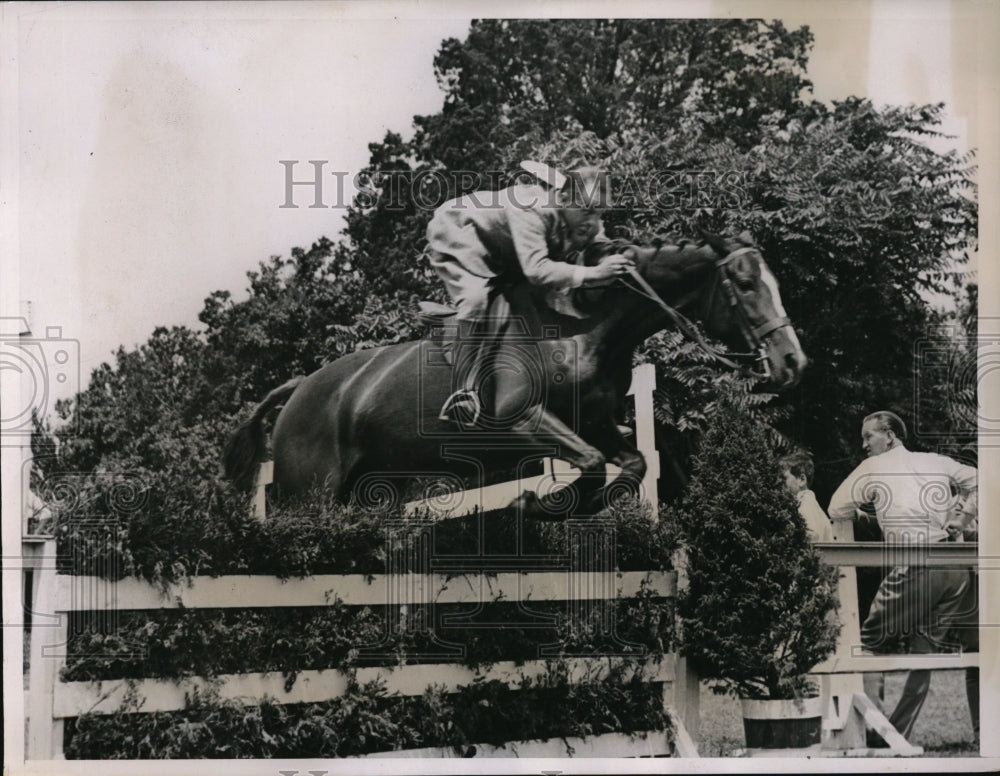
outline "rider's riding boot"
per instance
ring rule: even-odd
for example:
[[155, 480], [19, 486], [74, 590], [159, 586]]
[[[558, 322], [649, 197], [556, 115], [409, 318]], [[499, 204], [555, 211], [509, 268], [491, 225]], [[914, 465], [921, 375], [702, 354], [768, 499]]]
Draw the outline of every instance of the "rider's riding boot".
[[459, 320], [458, 340], [456, 344], [454, 363], [453, 386], [461, 386], [445, 400], [438, 418], [443, 421], [454, 421], [466, 426], [474, 426], [480, 417], [482, 410], [482, 404], [477, 385], [482, 362], [488, 345], [488, 339], [474, 320]]

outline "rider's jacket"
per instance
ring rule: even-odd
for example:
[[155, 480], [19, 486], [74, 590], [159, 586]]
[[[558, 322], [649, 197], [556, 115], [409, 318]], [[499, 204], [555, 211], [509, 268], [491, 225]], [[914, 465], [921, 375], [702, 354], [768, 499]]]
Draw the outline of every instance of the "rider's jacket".
[[[428, 225], [427, 234], [432, 264], [444, 278], [449, 291], [459, 304], [462, 317], [474, 316], [485, 312], [485, 288], [489, 281], [498, 277], [515, 280], [520, 275], [533, 284], [555, 292], [565, 291], [582, 286], [584, 273], [579, 254], [571, 249], [567, 230], [552, 190], [536, 185], [517, 184], [506, 189], [468, 194], [449, 201], [439, 207]], [[592, 242], [608, 242], [602, 226]]]

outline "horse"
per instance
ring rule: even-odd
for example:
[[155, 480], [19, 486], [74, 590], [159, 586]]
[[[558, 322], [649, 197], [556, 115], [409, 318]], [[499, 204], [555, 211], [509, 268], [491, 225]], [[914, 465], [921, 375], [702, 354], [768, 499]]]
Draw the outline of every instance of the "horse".
[[[471, 429], [437, 417], [453, 386], [447, 348], [428, 339], [358, 351], [328, 363], [307, 377], [296, 377], [270, 392], [231, 437], [224, 453], [225, 476], [242, 489], [249, 489], [267, 448], [262, 422], [271, 409], [283, 404], [272, 431], [274, 482], [281, 499], [324, 486], [340, 501], [372, 501], [375, 493], [400, 500], [405, 488], [431, 475], [471, 477], [493, 471], [523, 471], [527, 462], [549, 456], [563, 459], [581, 472], [569, 486], [543, 498], [525, 491], [511, 503], [527, 515], [551, 519], [598, 514], [612, 494], [636, 490], [646, 471], [646, 460], [615, 423], [616, 412], [624, 405], [634, 350], [648, 337], [673, 323], [692, 330], [683, 313], [701, 322], [707, 332], [730, 348], [751, 347], [758, 355], [763, 384], [780, 392], [797, 384], [808, 361], [783, 307], [777, 282], [750, 236], [745, 232], [739, 236], [703, 235], [701, 241], [629, 247], [623, 250], [636, 264], [634, 276], [595, 291], [577, 291], [576, 304], [585, 316], [566, 315], [540, 303], [525, 280], [504, 291], [511, 312], [506, 329], [498, 335], [490, 376], [493, 400], [490, 422]], [[605, 463], [615, 463], [622, 471], [608, 484]]]

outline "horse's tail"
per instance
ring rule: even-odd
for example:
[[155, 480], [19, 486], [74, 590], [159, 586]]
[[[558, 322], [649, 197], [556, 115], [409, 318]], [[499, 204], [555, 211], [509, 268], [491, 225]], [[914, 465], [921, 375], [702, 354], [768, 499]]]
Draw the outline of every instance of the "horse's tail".
[[264, 416], [277, 405], [287, 400], [305, 377], [297, 376], [271, 391], [255, 409], [251, 416], [236, 429], [227, 442], [223, 454], [224, 477], [232, 482], [240, 491], [249, 491], [254, 485], [258, 465], [263, 461], [267, 446], [262, 423]]

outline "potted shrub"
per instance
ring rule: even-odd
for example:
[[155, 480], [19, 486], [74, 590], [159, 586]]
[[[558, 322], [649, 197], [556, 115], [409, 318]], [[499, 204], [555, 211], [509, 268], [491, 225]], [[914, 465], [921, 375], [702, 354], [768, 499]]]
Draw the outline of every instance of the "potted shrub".
[[726, 404], [718, 410], [694, 457], [692, 478], [686, 496], [672, 511], [686, 558], [687, 585], [678, 599], [682, 651], [702, 679], [715, 680], [712, 691], [732, 694], [743, 699], [746, 742], [749, 748], [807, 747], [820, 744], [823, 705], [807, 672], [834, 651], [840, 627], [833, 612], [837, 604], [835, 569], [824, 566], [809, 540], [793, 496], [788, 492], [764, 430], [743, 413]]

